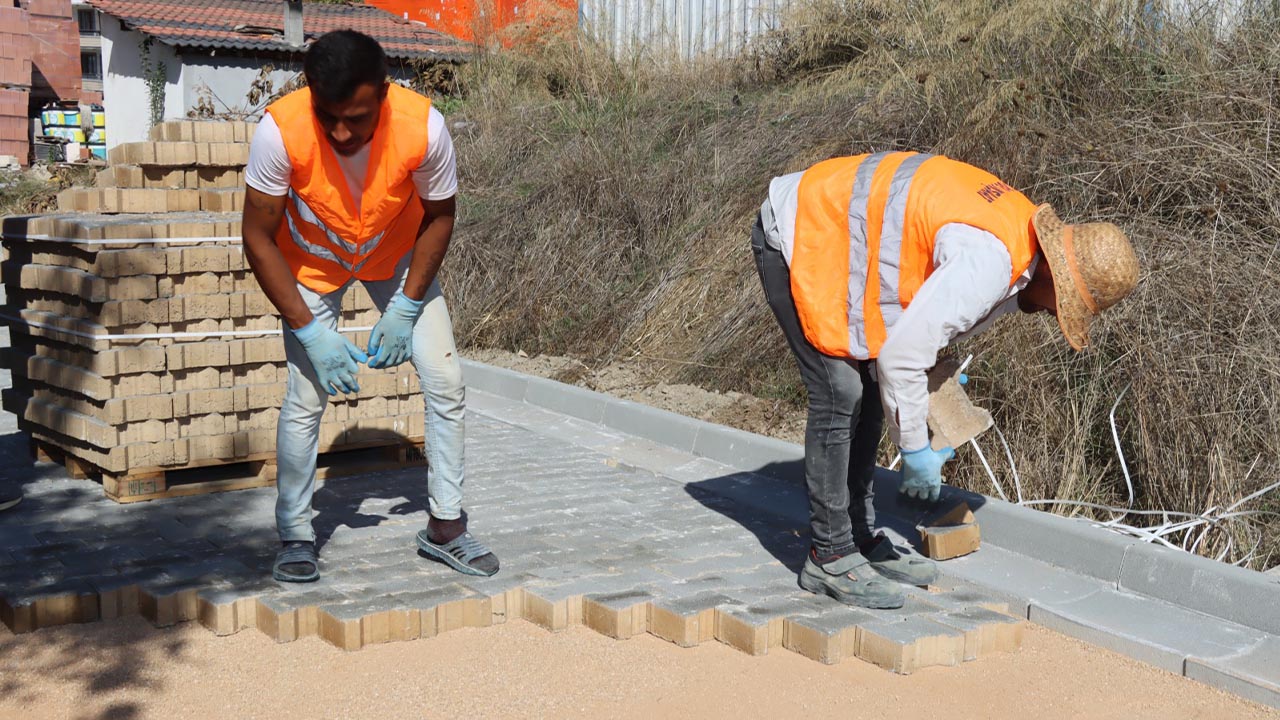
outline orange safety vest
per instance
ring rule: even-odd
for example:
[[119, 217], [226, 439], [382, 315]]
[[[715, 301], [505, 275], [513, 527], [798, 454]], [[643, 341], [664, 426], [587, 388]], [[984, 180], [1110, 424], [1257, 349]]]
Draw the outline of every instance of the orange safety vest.
[[279, 127], [292, 168], [285, 220], [277, 234], [276, 241], [299, 283], [323, 295], [345, 285], [353, 277], [363, 280], [384, 280], [391, 277], [398, 262], [413, 249], [425, 213], [411, 175], [426, 157], [430, 99], [392, 83], [382, 107], [379, 122], [370, 142], [369, 164], [359, 212], [335, 153], [315, 117], [309, 89], [303, 88], [287, 95], [266, 108]]
[[988, 231], [1004, 243], [1012, 259], [1011, 285], [1030, 265], [1038, 249], [1031, 222], [1036, 207], [1025, 196], [986, 171], [945, 157], [909, 152], [886, 152], [827, 160], [808, 168], [801, 177], [791, 265], [791, 287], [800, 323], [810, 344], [826, 355], [864, 360], [878, 357], [890, 329], [933, 270], [935, 235], [945, 224], [962, 223]]

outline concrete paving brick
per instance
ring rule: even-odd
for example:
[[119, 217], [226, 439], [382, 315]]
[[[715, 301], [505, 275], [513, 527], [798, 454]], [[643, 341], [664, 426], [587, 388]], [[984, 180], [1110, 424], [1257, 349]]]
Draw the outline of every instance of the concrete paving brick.
[[1033, 603], [1029, 617], [1032, 621], [1094, 644], [1109, 648], [1178, 674], [1183, 672], [1185, 658], [1190, 656], [1211, 659], [1236, 655], [1258, 644], [1267, 636], [1261, 631], [1169, 605], [1157, 604], [1135, 595], [1111, 590], [1104, 590], [1073, 601], [1042, 605]]
[[940, 665], [958, 665], [964, 657], [965, 635], [961, 630], [943, 625], [929, 618], [916, 616], [894, 622], [884, 621], [869, 622], [860, 626], [857, 657], [900, 674], [910, 674], [921, 668]]
[[249, 626], [241, 622], [237, 612], [246, 596], [234, 589], [211, 587], [197, 591], [197, 620], [216, 635], [223, 636], [234, 634]]
[[1187, 658], [1185, 670], [1186, 676], [1268, 706], [1280, 709], [1280, 638], [1269, 636], [1255, 646], [1237, 655], [1216, 659]]
[[343, 650], [357, 650], [363, 647], [363, 638], [362, 621], [366, 613], [363, 608], [352, 602], [324, 605], [317, 607], [317, 634], [322, 640]]
[[964, 610], [952, 611], [929, 617], [934, 621], [946, 626], [960, 630], [964, 635], [964, 646], [963, 659], [969, 661], [997, 652], [1013, 652], [1021, 647], [1024, 628], [1028, 621], [984, 608], [972, 608]]
[[624, 592], [593, 594], [585, 596], [583, 602], [583, 621], [587, 627], [615, 639], [626, 639], [648, 631], [652, 597], [649, 593], [641, 591], [622, 591]]
[[765, 608], [733, 603], [716, 607], [714, 637], [721, 642], [751, 655], [765, 655], [772, 648], [780, 646], [783, 642], [786, 613], [775, 608]]
[[[958, 588], [932, 590], [921, 596], [924, 601], [947, 610], [961, 610], [973, 607], [983, 608], [996, 612], [1006, 614], [1010, 614], [1010, 604], [1008, 600], [970, 585], [962, 583]], [[912, 594], [920, 594], [914, 591], [919, 590], [912, 588]], [[1026, 613], [1021, 613], [1024, 618]]]
[[841, 608], [821, 615], [811, 616], [800, 615], [789, 617], [784, 621], [783, 645], [788, 649], [825, 664], [834, 664], [857, 655], [860, 625], [876, 621], [876, 616], [870, 612], [849, 608]]
[[279, 643], [290, 642], [298, 639], [298, 614], [296, 608], [280, 601], [279, 596], [265, 595], [256, 597], [255, 612], [255, 627], [270, 638]]
[[714, 638], [716, 613], [715, 608], [733, 601], [726, 596], [715, 592], [706, 591], [691, 595], [670, 599], [656, 599], [650, 603], [649, 633], [684, 647], [691, 647]]

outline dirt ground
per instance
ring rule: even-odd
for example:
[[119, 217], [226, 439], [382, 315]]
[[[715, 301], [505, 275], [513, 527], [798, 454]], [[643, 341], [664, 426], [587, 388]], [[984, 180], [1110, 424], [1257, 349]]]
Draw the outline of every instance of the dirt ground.
[[593, 369], [576, 358], [546, 355], [530, 356], [495, 349], [472, 349], [462, 353], [469, 359], [529, 374], [578, 385], [600, 392], [692, 417], [798, 443], [804, 442], [805, 410], [783, 403], [736, 392], [721, 393], [692, 385], [660, 382], [646, 370], [645, 364], [640, 362], [615, 363], [599, 369]]
[[910, 676], [899, 676], [854, 659], [829, 667], [784, 650], [753, 658], [714, 641], [688, 650], [647, 635], [619, 642], [580, 627], [556, 635], [523, 620], [485, 629], [465, 629], [424, 640], [387, 644], [347, 654], [314, 637], [281, 645], [252, 630], [221, 639], [195, 623], [157, 631], [139, 617], [126, 620], [62, 627], [16, 637], [0, 627], [0, 718], [32, 720], [219, 718], [321, 719], [522, 718], [830, 718], [1063, 719], [1094, 718], [1184, 720], [1269, 718], [1280, 714], [1182, 678], [1037, 627], [1030, 627], [1021, 652], [990, 657], [954, 668], [931, 668]]

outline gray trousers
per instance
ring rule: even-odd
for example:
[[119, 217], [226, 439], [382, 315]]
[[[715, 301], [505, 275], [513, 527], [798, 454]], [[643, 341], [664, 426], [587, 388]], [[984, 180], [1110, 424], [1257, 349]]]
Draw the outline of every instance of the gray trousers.
[[824, 355], [808, 342], [801, 328], [791, 291], [790, 272], [781, 252], [767, 245], [761, 220], [758, 216], [752, 231], [752, 247], [765, 296], [796, 359], [809, 399], [805, 441], [805, 477], [810, 506], [812, 543], [819, 556], [844, 555], [856, 551], [857, 544], [872, 537], [874, 521], [873, 488], [876, 454], [883, 425], [883, 411], [878, 386], [870, 373], [870, 361], [856, 361]]

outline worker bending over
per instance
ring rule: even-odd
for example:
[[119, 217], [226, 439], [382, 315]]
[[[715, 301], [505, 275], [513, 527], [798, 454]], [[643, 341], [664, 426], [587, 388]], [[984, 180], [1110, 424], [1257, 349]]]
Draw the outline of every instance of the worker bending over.
[[[425, 395], [425, 437], [430, 520], [417, 537], [419, 548], [465, 574], [492, 575], [499, 569], [498, 559], [467, 531], [461, 505], [464, 474], [464, 386], [449, 315], [436, 277], [449, 245], [454, 223], [457, 184], [453, 146], [442, 117], [427, 98], [388, 82], [386, 56], [375, 39], [354, 31], [332, 31], [314, 42], [303, 59], [307, 86], [270, 104], [253, 138], [246, 174], [247, 193], [243, 221], [243, 242], [248, 261], [263, 290], [282, 315], [289, 376], [277, 430], [277, 527], [282, 544], [272, 574], [280, 581], [307, 582], [320, 577], [312, 513], [320, 424], [330, 394], [358, 392], [358, 362], [385, 369], [412, 359]], [[343, 294], [358, 279], [382, 313], [366, 349], [358, 348], [336, 330]]]
[[807, 170], [773, 179], [752, 233], [752, 246], [766, 298], [796, 358], [809, 398], [805, 445], [805, 477], [810, 504], [812, 545], [799, 580], [802, 587], [853, 605], [876, 608], [900, 607], [906, 598], [900, 583], [925, 586], [937, 577], [935, 564], [874, 532], [873, 481], [877, 448], [885, 418], [903, 459], [901, 492], [931, 502], [939, 497], [943, 464], [954, 455], [952, 449], [931, 450], [927, 424], [928, 394], [926, 375], [943, 347], [987, 329], [996, 317], [1017, 310], [1054, 314], [1068, 343], [1078, 351], [1088, 346], [1090, 319], [1128, 295], [1136, 285], [1139, 263], [1125, 234], [1112, 223], [1064, 224], [1049, 205], [1036, 206], [1021, 193], [984, 170], [945, 157], [911, 152], [883, 152], [821, 161]]

